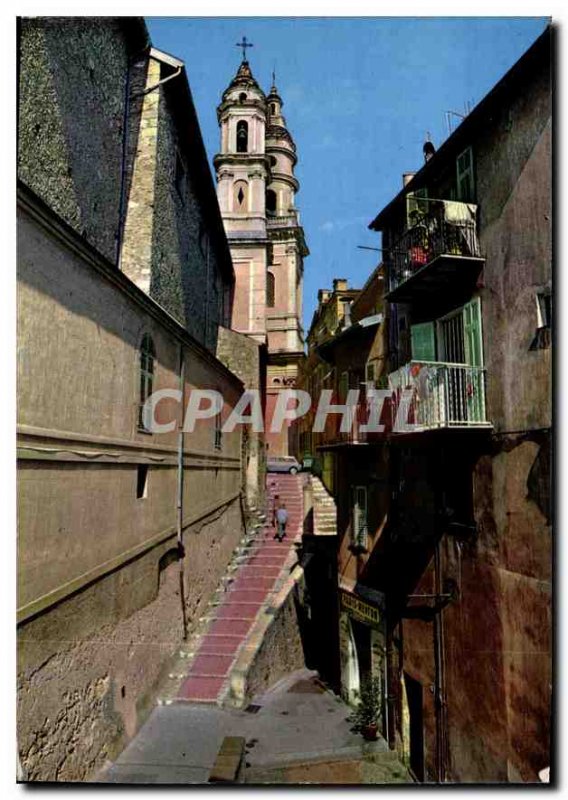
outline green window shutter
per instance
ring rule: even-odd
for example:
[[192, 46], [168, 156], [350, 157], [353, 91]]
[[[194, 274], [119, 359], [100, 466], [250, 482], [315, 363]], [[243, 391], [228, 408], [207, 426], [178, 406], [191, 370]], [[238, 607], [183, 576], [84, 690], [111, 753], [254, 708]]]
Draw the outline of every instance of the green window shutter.
[[434, 321], [411, 326], [411, 343], [412, 359], [418, 361], [436, 361], [436, 349], [435, 326]]
[[482, 334], [481, 303], [480, 298], [476, 298], [464, 306], [463, 311], [464, 337], [466, 363], [472, 366], [483, 367], [483, 345]]

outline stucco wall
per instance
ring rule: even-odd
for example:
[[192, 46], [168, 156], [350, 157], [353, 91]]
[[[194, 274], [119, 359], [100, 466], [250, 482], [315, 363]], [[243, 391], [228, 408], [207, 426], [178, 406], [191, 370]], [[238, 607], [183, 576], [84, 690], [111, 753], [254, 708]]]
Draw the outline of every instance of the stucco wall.
[[[266, 380], [265, 366], [260, 347], [254, 340], [245, 335], [224, 327], [219, 327], [217, 341], [217, 358], [243, 381], [245, 389], [259, 390], [262, 403]], [[243, 433], [243, 477], [246, 483], [246, 494], [248, 506], [263, 509], [265, 500], [266, 454], [264, 433], [254, 432], [248, 425]]]
[[[137, 430], [139, 343], [144, 330], [152, 333], [156, 351], [155, 388], [178, 387], [179, 342], [184, 342], [186, 393], [193, 387], [219, 388], [225, 395], [225, 417], [241, 393], [241, 383], [212, 356], [184, 333], [139, 293], [115, 283], [113, 268], [63, 229], [49, 228], [24, 205], [19, 222], [18, 307], [19, 355], [18, 505], [19, 708], [18, 733], [23, 764], [31, 779], [82, 780], [134, 732], [142, 708], [181, 637], [181, 602], [177, 583], [176, 516], [176, 433], [148, 435]], [[199, 617], [224, 571], [244, 528], [238, 495], [241, 489], [241, 431], [223, 434], [220, 450], [215, 447], [213, 423], [207, 422], [185, 435], [183, 513], [186, 608], [190, 626]], [[149, 466], [146, 498], [136, 498], [137, 468], [141, 464]], [[160, 421], [175, 419], [179, 408], [164, 403]]]
[[[156, 692], [179, 648], [182, 635], [182, 619], [179, 589], [179, 564], [167, 557], [176, 540], [172, 538], [123, 569], [113, 573], [65, 601], [49, 613], [31, 620], [19, 628], [18, 703], [18, 743], [21, 760], [29, 780], [89, 780], [108, 758], [114, 758], [132, 737], [150, 709]], [[197, 622], [218, 582], [242, 533], [241, 513], [237, 500], [201, 524], [192, 526], [185, 534], [186, 551], [185, 596], [190, 631]]]

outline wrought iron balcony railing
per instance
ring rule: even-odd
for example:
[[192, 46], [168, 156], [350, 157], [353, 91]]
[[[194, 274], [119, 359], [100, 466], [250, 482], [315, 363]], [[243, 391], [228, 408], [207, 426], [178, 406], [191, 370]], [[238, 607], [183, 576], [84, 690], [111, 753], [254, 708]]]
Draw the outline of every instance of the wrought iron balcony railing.
[[[434, 283], [431, 287], [435, 292], [438, 288], [435, 284], [441, 280], [447, 283], [451, 271], [465, 271], [473, 265], [479, 269], [482, 259], [477, 235], [476, 220], [476, 205], [454, 201], [422, 199], [416, 198], [417, 208], [411, 215], [413, 223], [398, 241], [393, 244], [387, 253], [387, 260], [389, 280], [389, 299], [397, 301], [395, 294], [401, 295], [400, 301], [408, 301], [410, 297], [402, 296], [403, 292], [396, 290], [407, 288], [407, 294], [411, 283], [416, 285], [430, 280]], [[428, 268], [436, 262], [441, 267], [439, 276], [437, 270]], [[442, 268], [441, 261], [446, 261]], [[451, 270], [447, 268], [451, 262]], [[404, 286], [408, 281], [408, 288]]]
[[392, 408], [393, 412], [392, 427], [394, 433], [449, 428], [484, 428], [492, 427], [486, 416], [485, 368], [455, 363], [412, 361], [389, 375], [389, 388], [393, 393]]

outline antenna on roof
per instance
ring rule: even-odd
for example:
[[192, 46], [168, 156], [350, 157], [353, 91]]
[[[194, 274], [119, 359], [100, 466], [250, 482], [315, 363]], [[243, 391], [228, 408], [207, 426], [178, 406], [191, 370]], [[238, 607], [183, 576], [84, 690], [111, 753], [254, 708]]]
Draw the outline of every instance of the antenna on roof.
[[446, 118], [446, 122], [448, 130], [448, 136], [453, 132], [452, 121], [452, 116], [458, 117], [463, 120], [467, 115], [467, 112], [463, 114], [459, 112], [451, 110], [446, 110], [444, 113]]

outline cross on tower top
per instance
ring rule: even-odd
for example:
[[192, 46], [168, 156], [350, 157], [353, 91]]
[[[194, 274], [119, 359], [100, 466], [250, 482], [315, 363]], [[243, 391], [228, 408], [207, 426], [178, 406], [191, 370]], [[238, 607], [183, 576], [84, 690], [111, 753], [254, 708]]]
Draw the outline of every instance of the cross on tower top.
[[246, 54], [246, 48], [251, 48], [249, 47], [255, 46], [253, 44], [248, 42], [246, 36], [243, 36], [243, 38], [242, 42], [236, 43], [235, 47], [236, 46], [242, 48], [243, 54], [242, 59], [243, 57], [243, 62], [247, 61]]

